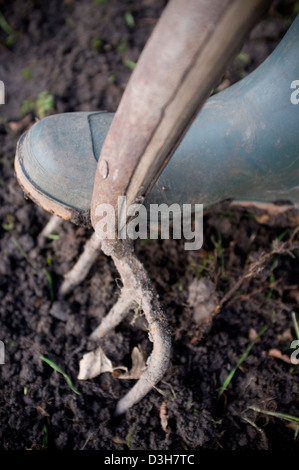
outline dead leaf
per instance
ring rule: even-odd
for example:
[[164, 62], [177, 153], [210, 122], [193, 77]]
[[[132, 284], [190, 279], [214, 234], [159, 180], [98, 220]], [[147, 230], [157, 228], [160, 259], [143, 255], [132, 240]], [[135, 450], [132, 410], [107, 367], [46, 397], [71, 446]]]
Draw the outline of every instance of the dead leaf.
[[118, 376], [119, 379], [139, 379], [143, 372], [146, 367], [146, 364], [141, 349], [138, 347], [134, 347], [131, 354], [132, 366], [131, 370], [129, 372], [127, 371]]
[[282, 333], [277, 335], [277, 340], [280, 341], [285, 342], [289, 342], [291, 343], [293, 339], [292, 332], [291, 333], [291, 328], [285, 329]]
[[297, 432], [298, 424], [297, 424], [293, 422], [289, 423], [287, 423], [286, 426], [287, 427], [292, 430], [296, 432]]
[[49, 417], [49, 413], [40, 406], [38, 405], [34, 406], [34, 408], [38, 411], [44, 416]]
[[146, 367], [146, 364], [142, 352], [138, 347], [134, 347], [131, 354], [132, 363], [132, 367], [130, 371], [128, 371], [127, 367], [119, 366], [114, 367], [110, 359], [105, 354], [101, 347], [99, 347], [95, 350], [84, 354], [79, 363], [79, 369], [78, 380], [85, 380], [93, 378], [103, 373], [107, 372], [111, 373], [116, 377], [120, 379], [139, 379]]
[[163, 401], [161, 405], [159, 414], [160, 418], [161, 425], [164, 432], [168, 435], [170, 432], [169, 428], [168, 427], [168, 419], [169, 417], [167, 413], [167, 405], [166, 401]]
[[250, 328], [249, 330], [249, 334], [248, 335], [249, 339], [251, 342], [256, 340], [258, 336], [258, 334], [254, 328]]
[[117, 436], [113, 437], [112, 436], [112, 441], [117, 444], [126, 444], [126, 441], [123, 439]]
[[290, 290], [288, 294], [288, 295], [291, 299], [297, 301], [295, 302], [299, 304], [299, 290]]
[[29, 114], [25, 116], [25, 117], [18, 121], [12, 121], [8, 122], [8, 125], [10, 129], [14, 132], [19, 132], [29, 128], [30, 124], [32, 125], [32, 118], [30, 114]]
[[82, 358], [79, 363], [79, 369], [78, 380], [85, 380], [93, 378], [105, 372], [109, 372], [112, 373], [114, 369], [111, 360], [106, 356], [101, 347], [99, 347], [95, 350], [84, 354]]
[[289, 364], [292, 364], [290, 357], [281, 353], [282, 352], [276, 349], [271, 349], [268, 354], [270, 355], [268, 356], [274, 357], [283, 361]]

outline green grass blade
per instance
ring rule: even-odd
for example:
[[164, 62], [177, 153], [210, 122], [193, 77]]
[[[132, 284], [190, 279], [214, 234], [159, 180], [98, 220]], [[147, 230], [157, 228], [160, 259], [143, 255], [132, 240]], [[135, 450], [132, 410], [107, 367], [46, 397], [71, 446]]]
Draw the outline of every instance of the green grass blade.
[[289, 422], [296, 423], [294, 424], [299, 425], [299, 417], [294, 416], [287, 414], [279, 412], [270, 411], [258, 409], [255, 410], [258, 411], [261, 413], [267, 414], [267, 415], [271, 416], [285, 420]]
[[53, 279], [51, 275], [47, 270], [46, 272], [46, 277], [48, 282], [49, 288], [50, 299], [51, 303], [53, 303], [55, 299], [54, 288]]
[[126, 25], [130, 28], [134, 28], [135, 24], [135, 21], [133, 16], [130, 12], [126, 12], [125, 15], [125, 21]]
[[129, 69], [133, 70], [135, 68], [136, 64], [137, 63], [130, 60], [127, 60], [125, 63], [125, 64]]
[[82, 395], [81, 394], [74, 386], [69, 376], [56, 364], [45, 356], [42, 355], [39, 357], [51, 367], [59, 373], [62, 374], [68, 385], [72, 391], [78, 395]]
[[47, 235], [47, 238], [51, 240], [58, 240], [60, 239], [60, 235], [58, 234], [51, 234]]
[[34, 269], [37, 269], [37, 267], [35, 263], [28, 255], [19, 242], [13, 235], [11, 238], [11, 239], [14, 244], [18, 250], [21, 254]]
[[297, 439], [298, 434], [299, 430], [299, 417], [279, 412], [264, 410], [254, 406], [252, 406], [248, 408], [259, 413], [266, 414], [266, 415], [275, 417], [287, 421], [296, 425], [297, 426], [294, 433], [294, 439]]
[[14, 31], [10, 25], [9, 25], [4, 16], [1, 11], [0, 14], [0, 27], [6, 34], [10, 35], [14, 34]]
[[46, 449], [48, 444], [48, 430], [46, 425], [44, 423], [43, 427], [43, 431], [42, 446], [43, 449]]
[[264, 326], [259, 332], [256, 337], [249, 345], [241, 356], [236, 365], [230, 372], [220, 388], [218, 396], [220, 397], [224, 392], [227, 388], [231, 381], [235, 373], [242, 363], [246, 360], [250, 353], [253, 347], [256, 342], [268, 328], [268, 326]]
[[2, 29], [7, 35], [7, 37], [5, 41], [6, 45], [10, 46], [11, 44], [12, 46], [16, 39], [16, 33], [6, 20], [4, 16], [0, 10], [0, 29]]
[[297, 321], [295, 312], [292, 312], [291, 315], [294, 327], [295, 332], [297, 339], [298, 341], [299, 339], [299, 328], [298, 323]]

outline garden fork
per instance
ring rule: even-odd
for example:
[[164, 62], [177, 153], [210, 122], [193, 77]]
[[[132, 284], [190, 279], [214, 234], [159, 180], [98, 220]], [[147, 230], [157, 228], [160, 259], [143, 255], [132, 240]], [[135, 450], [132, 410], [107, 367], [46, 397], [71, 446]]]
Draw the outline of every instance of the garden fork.
[[[173, 0], [167, 6], [140, 57], [124, 93], [102, 148], [96, 171], [91, 207], [91, 221], [96, 233], [100, 218], [98, 208], [103, 204], [110, 204], [118, 215], [117, 221], [126, 224], [128, 219], [124, 206], [118, 207], [119, 198], [125, 195], [127, 206], [143, 200], [152, 187], [176, 149], [194, 118], [225, 70], [229, 61], [238, 50], [255, 22], [269, 5], [268, 1], [254, 0], [249, 2], [230, 0], [219, 1]], [[160, 307], [158, 299], [152, 288], [148, 275], [134, 254], [131, 243], [118, 238], [119, 232], [114, 241], [102, 240], [102, 248], [105, 253], [111, 255], [121, 275], [123, 287], [119, 301], [92, 336], [99, 337], [111, 327], [116, 325], [125, 315], [130, 303], [136, 302], [144, 312], [149, 328], [153, 351], [147, 362], [147, 367], [137, 383], [117, 405], [116, 414], [121, 414], [138, 401], [162, 378], [168, 368], [170, 353], [170, 333], [165, 316]]]
[[[149, 337], [153, 344], [153, 349], [144, 372], [130, 391], [118, 402], [115, 414], [121, 414], [143, 398], [163, 376], [168, 368], [171, 351], [171, 336], [167, 320], [145, 269], [135, 256], [131, 241], [121, 238], [120, 233], [129, 220], [125, 208], [140, 202], [155, 189], [155, 182], [165, 168], [199, 110], [224, 72], [230, 60], [240, 48], [248, 33], [270, 4], [270, 0], [222, 0], [171, 0], [167, 5], [137, 63], [112, 122], [110, 116], [97, 113], [84, 114], [76, 113], [52, 116], [34, 125], [27, 134], [22, 136], [18, 145], [15, 167], [19, 182], [29, 196], [45, 209], [66, 219], [89, 222], [89, 210], [82, 211], [75, 202], [88, 185], [94, 168], [91, 163], [87, 168], [82, 157], [88, 153], [93, 154], [97, 146], [84, 139], [85, 131], [103, 139], [104, 134], [99, 124], [99, 119], [106, 123], [102, 128], [109, 129], [102, 147], [95, 172], [90, 217], [95, 233], [89, 246], [93, 253], [99, 248], [95, 238], [99, 235], [97, 228], [101, 220], [101, 206], [108, 205], [114, 209], [120, 229], [113, 238], [100, 240], [102, 250], [112, 257], [121, 276], [123, 287], [118, 301], [92, 335], [92, 339], [98, 340], [125, 317], [132, 306], [137, 303], [144, 313], [148, 324]], [[77, 173], [71, 173], [75, 152], [79, 155]], [[72, 186], [74, 197], [69, 205], [65, 203]], [[118, 200], [125, 197], [127, 204], [118, 208]], [[45, 166], [56, 175], [52, 179], [45, 170]], [[45, 184], [48, 190], [41, 190], [41, 179]], [[72, 139], [68, 135], [68, 129], [72, 129]], [[70, 148], [65, 148], [66, 142], [70, 143]], [[60, 179], [64, 181], [64, 185], [59, 184]], [[85, 374], [80, 370], [80, 377]]]

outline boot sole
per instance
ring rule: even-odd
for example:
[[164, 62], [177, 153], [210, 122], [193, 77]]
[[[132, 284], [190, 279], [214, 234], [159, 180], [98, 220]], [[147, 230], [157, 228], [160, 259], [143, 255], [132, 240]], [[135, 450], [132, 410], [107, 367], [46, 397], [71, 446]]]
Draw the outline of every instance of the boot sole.
[[26, 131], [20, 138], [17, 144], [15, 161], [14, 164], [16, 175], [18, 182], [25, 194], [36, 204], [43, 209], [52, 214], [74, 223], [77, 225], [81, 225], [90, 226], [90, 218], [89, 211], [82, 211], [66, 205], [50, 196], [41, 189], [30, 177], [26, 171], [23, 164], [24, 158], [24, 144], [28, 136], [29, 131]]

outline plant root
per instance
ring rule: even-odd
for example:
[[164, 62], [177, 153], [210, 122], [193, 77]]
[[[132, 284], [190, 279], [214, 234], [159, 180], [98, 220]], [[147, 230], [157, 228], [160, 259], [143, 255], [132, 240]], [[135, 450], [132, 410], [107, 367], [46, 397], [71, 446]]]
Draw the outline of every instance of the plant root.
[[44, 244], [47, 237], [54, 232], [56, 232], [58, 228], [62, 225], [63, 221], [63, 219], [55, 215], [52, 215], [47, 223], [43, 229], [38, 236], [38, 245], [42, 248]]
[[78, 260], [71, 270], [67, 272], [64, 276], [64, 280], [60, 288], [59, 293], [59, 297], [64, 297], [69, 293], [78, 285], [85, 279], [90, 269], [94, 263], [96, 259], [99, 254], [101, 247], [101, 241], [97, 238], [95, 232], [91, 237], [85, 244], [83, 253], [80, 256]]
[[117, 416], [123, 414], [131, 407], [142, 399], [163, 377], [169, 365], [171, 348], [171, 336], [167, 320], [158, 300], [158, 296], [153, 289], [148, 275], [144, 267], [135, 254], [133, 250], [133, 244], [131, 240], [104, 240], [102, 243], [102, 249], [105, 254], [112, 257], [121, 277], [123, 285], [119, 299], [99, 326], [91, 335], [91, 339], [99, 339], [107, 332], [113, 328], [124, 319], [131, 307], [137, 304], [143, 311], [148, 324], [149, 332], [149, 338], [153, 344], [153, 350], [147, 361], [147, 367], [140, 378], [132, 388], [117, 404], [114, 415]]
[[106, 333], [110, 331], [114, 328], [128, 315], [129, 311], [136, 303], [132, 298], [130, 291], [123, 289], [122, 290], [119, 298], [115, 304], [111, 309], [108, 314], [104, 317], [101, 323], [93, 332], [90, 337], [91, 340], [98, 340], [102, 338]]

